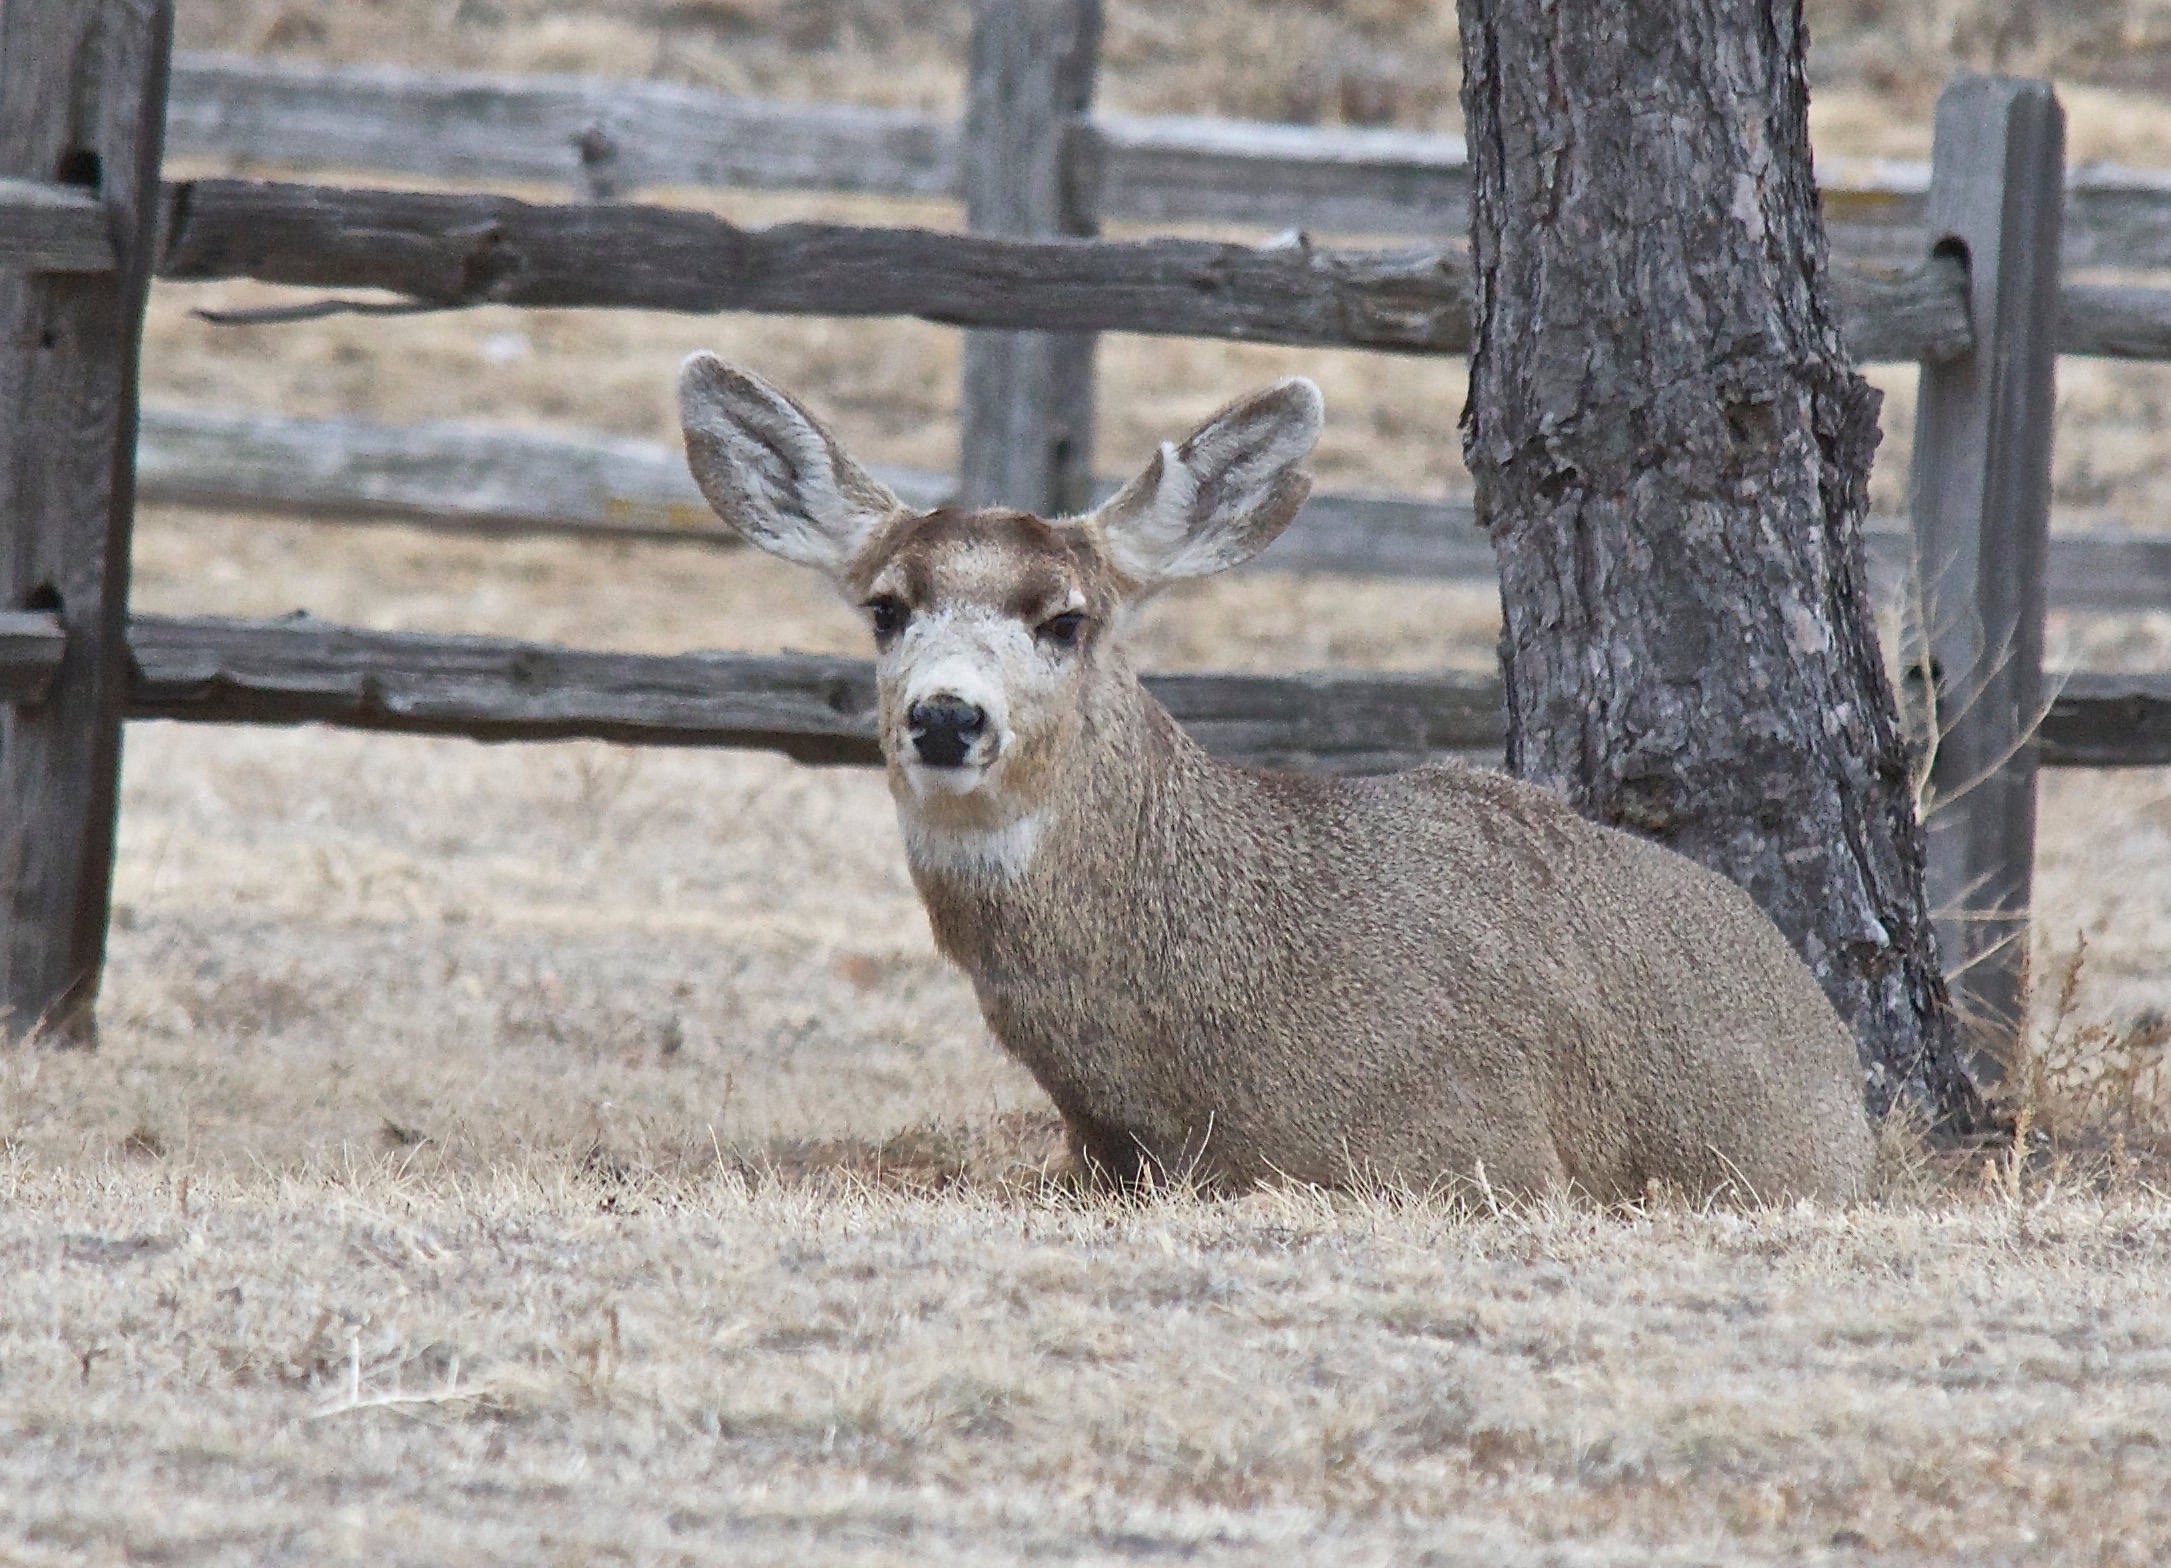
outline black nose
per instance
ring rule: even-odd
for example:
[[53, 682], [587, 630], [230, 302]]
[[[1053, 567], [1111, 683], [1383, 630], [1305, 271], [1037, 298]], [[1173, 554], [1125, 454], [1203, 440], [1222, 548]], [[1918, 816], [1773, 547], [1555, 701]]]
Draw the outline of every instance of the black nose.
[[982, 709], [955, 696], [943, 694], [912, 704], [907, 715], [912, 742], [921, 762], [938, 767], [962, 766], [970, 749], [986, 728], [987, 716]]

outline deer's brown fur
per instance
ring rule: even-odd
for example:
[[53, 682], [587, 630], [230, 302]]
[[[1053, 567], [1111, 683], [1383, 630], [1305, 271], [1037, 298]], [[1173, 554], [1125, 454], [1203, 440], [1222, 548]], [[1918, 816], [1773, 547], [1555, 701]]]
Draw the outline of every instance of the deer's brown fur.
[[[1436, 1188], [1468, 1182], [1516, 1196], [1575, 1189], [1611, 1201], [1667, 1182], [1694, 1194], [1845, 1199], [1860, 1191], [1870, 1151], [1853, 1040], [1781, 935], [1738, 888], [1666, 849], [1583, 821], [1552, 795], [1499, 774], [1449, 765], [1375, 779], [1332, 779], [1238, 768], [1207, 757], [1139, 684], [1116, 636], [1124, 602], [1172, 578], [1217, 570], [1264, 548], [1299, 506], [1319, 408], [1310, 383], [1287, 383], [1227, 408], [1092, 517], [1052, 522], [1009, 511], [912, 513], [864, 474], [806, 411], [746, 374], [695, 355], [681, 383], [692, 467], [721, 515], [758, 544], [824, 569], [857, 600], [902, 607], [881, 659], [883, 743], [914, 875], [942, 950], [969, 974], [991, 1029], [1057, 1103], [1082, 1166], [1121, 1181], [1176, 1175], [1223, 1187], [1273, 1179]], [[934, 694], [969, 699], [988, 721], [961, 767], [921, 765], [912, 706]], [[1077, 619], [1075, 640], [1053, 645], [1058, 617]]]

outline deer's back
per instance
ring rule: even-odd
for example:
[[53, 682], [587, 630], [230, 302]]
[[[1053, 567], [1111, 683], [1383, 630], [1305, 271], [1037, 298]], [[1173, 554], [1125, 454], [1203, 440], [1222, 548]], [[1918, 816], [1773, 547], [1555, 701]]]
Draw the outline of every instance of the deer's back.
[[[1488, 1069], [1506, 1076], [1520, 1060], [1559, 1163], [1581, 1187], [1628, 1196], [1658, 1177], [1700, 1192], [1735, 1183], [1768, 1197], [1857, 1191], [1870, 1153], [1855, 1044], [1814, 979], [1770, 920], [1732, 882], [1650, 842], [1586, 822], [1550, 793], [1498, 774], [1465, 769], [1429, 769], [1348, 787], [1359, 841], [1373, 845], [1383, 873], [1354, 923], [1377, 943], [1400, 924], [1399, 958], [1421, 968], [1454, 1015], [1443, 1040], [1452, 1058], [1500, 1057]], [[1436, 910], [1454, 940], [1435, 946], [1391, 913], [1398, 906]]]

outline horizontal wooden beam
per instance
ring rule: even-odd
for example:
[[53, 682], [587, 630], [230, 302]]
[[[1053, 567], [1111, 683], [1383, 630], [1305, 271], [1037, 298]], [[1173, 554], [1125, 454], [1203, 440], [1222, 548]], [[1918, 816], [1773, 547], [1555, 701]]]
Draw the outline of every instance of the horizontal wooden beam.
[[[449, 422], [403, 425], [148, 405], [139, 412], [136, 491], [141, 502], [341, 520], [385, 520], [484, 534], [567, 533], [589, 536], [736, 541], [703, 500], [677, 446], [593, 434], [577, 436]], [[942, 499], [939, 493], [906, 497], [928, 507]], [[884, 470], [894, 489], [901, 475]]]
[[[739, 543], [703, 502], [678, 447], [605, 436], [579, 436], [443, 422], [407, 426], [152, 406], [141, 411], [138, 450], [138, 496], [144, 502], [348, 521], [386, 521], [483, 534], [561, 533], [589, 537], [695, 540], [730, 547]], [[1434, 502], [1390, 496], [1314, 493], [1296, 522], [1259, 560], [1268, 570], [1325, 570], [1359, 574], [1486, 579], [1494, 572], [1491, 548], [1464, 496]], [[932, 508], [955, 495], [949, 475], [876, 464], [874, 473], [910, 504]], [[1104, 479], [1095, 493], [1111, 494], [1116, 482]]]
[[43, 701], [59, 671], [66, 644], [65, 634], [57, 612], [0, 612], [0, 704], [29, 705]]
[[40, 272], [105, 273], [114, 270], [115, 256], [108, 213], [95, 195], [79, 187], [10, 177], [0, 179], [0, 268]]
[[2064, 283], [2059, 292], [2058, 348], [2060, 353], [2142, 361], [2171, 359], [2171, 289]]
[[2158, 271], [2171, 267], [2171, 170], [2129, 168], [2091, 163], [2068, 166], [2060, 267], [2067, 272], [2083, 269]]
[[923, 230], [804, 223], [742, 229], [708, 213], [635, 205], [532, 205], [507, 198], [206, 180], [175, 187], [161, 276], [181, 280], [242, 277], [306, 286], [379, 288], [429, 304], [629, 307], [679, 311], [918, 317], [945, 324], [1022, 329], [1129, 331], [1417, 352], [1461, 352], [1469, 338], [1469, 273], [1461, 256], [1436, 252], [1380, 253], [1257, 248], [1181, 239], [1126, 242], [1006, 239]]
[[[1012, 239], [915, 229], [802, 223], [743, 229], [706, 212], [626, 204], [536, 205], [501, 196], [361, 190], [252, 181], [198, 180], [169, 187], [161, 277], [183, 281], [243, 277], [299, 286], [381, 289], [433, 308], [487, 304], [866, 316], [912, 316], [947, 325], [1059, 331], [1119, 331], [1432, 354], [1466, 353], [1470, 339], [1471, 274], [1464, 250], [1334, 251], [1297, 243], [1254, 247], [1197, 240]], [[1848, 339], [1864, 360], [1943, 360], [1964, 351], [1970, 340], [1958, 265], [1936, 259], [1904, 275], [1840, 268], [1834, 279]]]
[[1071, 135], [1071, 185], [1081, 206], [1101, 218], [1154, 222], [1214, 220], [1271, 228], [1300, 228], [1327, 233], [1427, 236], [1434, 239], [1468, 234], [1469, 178], [1465, 143], [1458, 137], [1379, 128], [1313, 127], [1205, 118], [1154, 118], [1098, 114]]
[[[503, 741], [588, 737], [630, 743], [776, 750], [805, 762], [866, 764], [878, 761], [873, 665], [860, 659], [715, 653], [661, 656], [589, 651], [489, 638], [368, 631], [299, 618], [265, 621], [136, 616], [129, 644], [136, 664], [129, 716], [217, 723], [303, 723]], [[1218, 754], [1253, 764], [1378, 772], [1454, 752], [1498, 749], [1504, 739], [1497, 683], [1481, 676], [1336, 673], [1290, 676], [1162, 675], [1146, 682], [1201, 744]]]
[[2039, 765], [2056, 768], [2171, 767], [2171, 673], [2115, 674], [2079, 673], [2064, 676], [2046, 675], [2045, 681], [2055, 692], [2038, 732]]
[[296, 617], [275, 621], [138, 616], [130, 624], [130, 647], [137, 669], [129, 706], [130, 716], [218, 723], [316, 724], [407, 733], [460, 735], [486, 741], [594, 738], [630, 743], [776, 749], [806, 762], [875, 761], [873, 681], [866, 661], [822, 657], [701, 654], [667, 657], [588, 651], [491, 638], [378, 632]]
[[[923, 197], [957, 193], [958, 129], [948, 118], [920, 111], [733, 97], [665, 83], [335, 66], [186, 54], [176, 57], [167, 132], [168, 156], [214, 157], [265, 170], [370, 169], [456, 180], [558, 182], [593, 196], [672, 186], [806, 189]], [[1085, 208], [1101, 220], [1220, 221], [1331, 233], [1455, 236], [1468, 232], [1468, 167], [1461, 138], [1400, 130], [1098, 115], [1073, 135], [1072, 184]], [[2171, 267], [2171, 173], [2082, 165], [2068, 173], [2065, 266], [2141, 270]], [[1820, 196], [1835, 255], [1904, 266], [1926, 253], [1927, 163], [1843, 157], [1819, 161]]]
[[[2171, 269], [2171, 171], [2084, 163], [2067, 167], [2061, 265], [2066, 272], [2087, 269], [2142, 271]], [[1922, 255], [1932, 242], [1927, 223], [1930, 165], [1925, 161], [1838, 157], [1817, 161], [1820, 203], [1835, 254], [1858, 260], [1903, 264]]]
[[174, 59], [167, 125], [166, 155], [224, 158], [249, 168], [380, 170], [454, 180], [564, 183], [589, 194], [669, 186], [809, 189], [923, 197], [953, 197], [958, 183], [958, 132], [952, 120], [921, 111], [732, 97], [668, 83], [417, 70], [384, 65], [324, 65], [183, 53]]
[[[2045, 595], [2049, 608], [2106, 612], [2158, 611], [2171, 608], [2171, 537], [2106, 532], [2052, 535], [2049, 541]], [[1913, 542], [1903, 522], [1894, 521], [1889, 533], [1871, 535], [1872, 559], [1885, 552], [1894, 573], [1905, 572]]]
[[[302, 724], [501, 741], [593, 738], [632, 744], [766, 749], [822, 765], [877, 762], [874, 669], [865, 659], [711, 653], [659, 656], [574, 649], [494, 638], [371, 631], [296, 617], [273, 621], [138, 616], [131, 621], [128, 717], [212, 723]], [[1158, 674], [1145, 683], [1209, 751], [1247, 764], [1345, 772], [1380, 772], [1451, 754], [1497, 754], [1505, 736], [1499, 682], [1492, 676], [1331, 671], [1292, 675]], [[2171, 674], [2067, 676], [2040, 730], [2042, 764], [2055, 767], [2171, 766]], [[12, 636], [0, 617], [0, 691], [33, 701], [56, 661], [52, 637], [37, 628]]]
[[[443, 422], [408, 426], [150, 406], [141, 412], [137, 494], [148, 502], [350, 521], [392, 521], [467, 532], [693, 540], [731, 547], [738, 542], [701, 500], [678, 447], [606, 436], [581, 436]], [[1467, 495], [1437, 499], [1315, 492], [1291, 527], [1254, 564], [1257, 569], [1476, 581], [1494, 579], [1494, 557]], [[2049, 565], [2048, 600], [2061, 608], [2119, 610], [2171, 608], [2171, 539], [2104, 533], [2053, 537]], [[910, 504], [932, 508], [955, 493], [949, 475], [879, 466], [875, 472]], [[1908, 565], [1909, 535], [1902, 519], [1872, 517], [1868, 536], [1875, 563], [1888, 581]], [[1112, 493], [1114, 480], [1102, 480], [1095, 493]]]

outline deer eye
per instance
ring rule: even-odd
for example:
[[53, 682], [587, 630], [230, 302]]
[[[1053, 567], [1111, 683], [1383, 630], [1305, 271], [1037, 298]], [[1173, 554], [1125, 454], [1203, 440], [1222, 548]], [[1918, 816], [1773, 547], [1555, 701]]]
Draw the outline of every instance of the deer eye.
[[1059, 614], [1040, 624], [1036, 629], [1035, 637], [1054, 646], [1065, 648], [1075, 646], [1085, 621], [1084, 613], [1072, 611]]
[[866, 602], [862, 607], [868, 613], [874, 634], [879, 644], [885, 645], [903, 631], [910, 619], [910, 610], [902, 600], [893, 595], [880, 595]]

